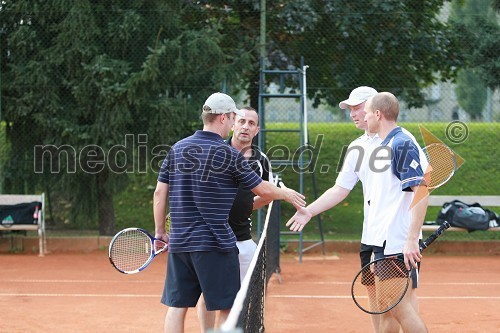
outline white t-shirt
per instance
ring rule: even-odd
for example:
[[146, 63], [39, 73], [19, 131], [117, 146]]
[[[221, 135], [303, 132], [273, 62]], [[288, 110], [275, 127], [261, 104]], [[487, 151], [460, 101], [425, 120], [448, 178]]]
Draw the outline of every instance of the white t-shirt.
[[371, 187], [368, 173], [370, 172], [368, 163], [373, 149], [381, 145], [382, 139], [377, 135], [371, 137], [365, 133], [360, 137], [355, 140], [349, 145], [344, 158], [344, 162], [342, 168], [337, 177], [336, 184], [341, 187], [352, 191], [359, 179], [362, 185], [364, 202], [364, 211], [362, 236], [361, 243], [366, 244], [367, 239], [366, 218], [370, 207], [367, 199], [368, 197], [368, 192]]
[[[360, 137], [356, 139], [349, 145], [345, 155], [343, 166], [337, 177], [336, 182], [337, 185], [352, 191], [359, 179], [362, 183], [364, 202], [364, 212], [363, 227], [361, 243], [369, 245], [375, 245], [375, 237], [370, 237], [370, 233], [366, 221], [370, 207], [369, 200], [369, 190], [374, 187], [372, 177], [369, 176], [370, 172], [369, 161], [374, 149], [380, 146], [382, 142], [381, 138], [376, 133], [372, 138], [365, 133]], [[423, 151], [417, 143], [415, 138], [407, 129], [402, 128], [402, 132], [409, 136], [418, 147], [424, 170], [427, 168], [428, 164]]]

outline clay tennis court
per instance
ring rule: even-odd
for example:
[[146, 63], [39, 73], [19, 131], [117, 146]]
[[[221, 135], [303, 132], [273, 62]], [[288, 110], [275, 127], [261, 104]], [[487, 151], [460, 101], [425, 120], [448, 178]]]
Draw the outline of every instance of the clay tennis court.
[[[0, 254], [0, 332], [161, 332], [166, 308], [158, 302], [162, 291], [166, 256], [159, 257], [143, 272], [133, 275], [122, 275], [110, 266], [105, 250], [86, 254], [49, 254], [44, 257], [22, 254]], [[281, 258], [282, 285], [274, 275], [268, 286], [266, 309], [266, 332], [370, 332], [370, 317], [355, 306], [350, 296], [350, 283], [358, 268], [358, 255], [354, 253], [341, 253], [335, 256], [306, 255], [302, 264], [295, 257], [286, 255]], [[421, 312], [430, 332], [500, 332], [500, 261], [498, 256], [462, 256], [428, 255], [424, 259], [419, 293]], [[186, 332], [199, 332], [195, 311], [190, 309], [186, 322]]]

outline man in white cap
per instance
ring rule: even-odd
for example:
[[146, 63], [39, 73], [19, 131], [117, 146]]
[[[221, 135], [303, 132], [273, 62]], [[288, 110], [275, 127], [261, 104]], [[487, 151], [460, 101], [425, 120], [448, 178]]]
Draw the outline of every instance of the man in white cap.
[[[226, 319], [240, 285], [239, 261], [235, 235], [228, 223], [228, 216], [240, 184], [265, 200], [284, 200], [292, 204], [298, 209], [305, 205], [304, 196], [294, 190], [279, 188], [260, 178], [253, 170], [240, 152], [225, 142], [235, 121], [236, 114], [244, 117], [244, 111], [238, 109], [230, 96], [222, 93], [215, 93], [208, 98], [203, 107], [202, 117], [204, 128], [174, 144], [162, 164], [153, 198], [153, 208], [155, 224], [155, 237], [168, 243], [169, 248], [166, 278], [161, 302], [169, 307], [165, 319], [165, 332], [184, 332], [184, 322], [188, 307], [195, 307], [202, 292], [208, 311], [219, 311], [220, 323]], [[170, 211], [171, 223], [169, 233], [165, 229], [166, 210]]]
[[[339, 103], [340, 109], [348, 109], [351, 117], [356, 127], [364, 131], [363, 135], [351, 142], [346, 152], [342, 168], [337, 178], [334, 186], [329, 189], [315, 201], [310, 204], [305, 208], [299, 209], [293, 217], [286, 224], [293, 231], [300, 231], [309, 221], [313, 217], [325, 211], [334, 207], [345, 199], [360, 179], [363, 188], [364, 204], [364, 215], [363, 228], [360, 251], [361, 268], [371, 261], [373, 250], [373, 246], [367, 244], [371, 243], [367, 228], [366, 220], [370, 206], [369, 195], [372, 179], [369, 164], [372, 151], [381, 144], [382, 140], [376, 133], [372, 133], [368, 131], [367, 123], [364, 121], [366, 113], [365, 106], [367, 100], [378, 93], [375, 89], [367, 86], [361, 86], [354, 89], [350, 94], [348, 99]], [[379, 332], [379, 327], [380, 315], [371, 315], [374, 332]], [[397, 330], [399, 325], [395, 320], [393, 324]], [[418, 308], [416, 296], [414, 302], [415, 307]], [[409, 134], [415, 142], [415, 139], [407, 130], [403, 130]], [[365, 279], [371, 281], [370, 276]], [[369, 284], [366, 288], [370, 288]]]
[[367, 99], [379, 93], [373, 88], [366, 86], [361, 86], [354, 89], [350, 94], [348, 99], [343, 101], [338, 104], [341, 109], [350, 110], [350, 116], [353, 120], [356, 127], [365, 131], [365, 134], [369, 135], [369, 133], [366, 133], [367, 127], [364, 121], [364, 114], [365, 116], [364, 106]]

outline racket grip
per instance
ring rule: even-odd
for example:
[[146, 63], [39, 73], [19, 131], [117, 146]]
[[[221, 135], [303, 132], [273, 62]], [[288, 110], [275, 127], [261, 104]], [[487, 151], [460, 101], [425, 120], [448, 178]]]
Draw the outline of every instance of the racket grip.
[[420, 252], [421, 252], [425, 249], [441, 235], [444, 231], [450, 227], [450, 223], [446, 221], [444, 221], [442, 225], [436, 230], [421, 244], [420, 248]]

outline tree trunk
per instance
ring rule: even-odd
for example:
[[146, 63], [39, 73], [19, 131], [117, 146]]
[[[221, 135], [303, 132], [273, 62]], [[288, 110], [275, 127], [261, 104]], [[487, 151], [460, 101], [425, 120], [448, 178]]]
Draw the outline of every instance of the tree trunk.
[[99, 234], [102, 236], [109, 236], [114, 234], [115, 220], [115, 216], [114, 211], [112, 190], [108, 183], [109, 181], [109, 170], [105, 169], [97, 174], [98, 207], [99, 229]]
[[261, 111], [257, 109], [260, 107], [258, 103], [259, 99], [259, 89], [260, 73], [259, 68], [257, 68], [256, 73], [249, 81], [250, 81], [250, 83], [247, 91], [249, 95], [250, 99], [250, 106], [254, 108], [259, 112]]

